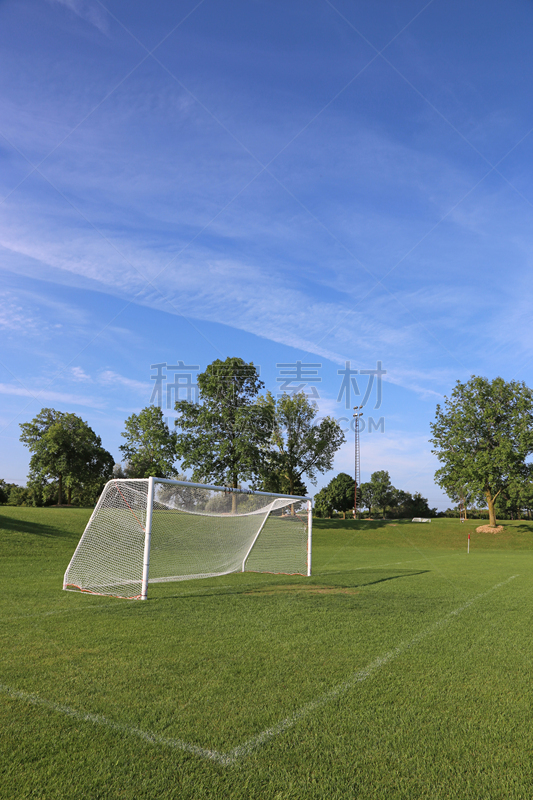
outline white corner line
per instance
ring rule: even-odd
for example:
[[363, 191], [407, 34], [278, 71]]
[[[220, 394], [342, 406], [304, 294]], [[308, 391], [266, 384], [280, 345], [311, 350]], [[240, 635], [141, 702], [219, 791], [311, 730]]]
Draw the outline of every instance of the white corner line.
[[343, 695], [360, 683], [365, 681], [381, 668], [451, 621], [478, 601], [514, 580], [519, 575], [514, 575], [475, 596], [441, 618], [410, 639], [401, 643], [383, 655], [378, 657], [367, 666], [317, 699], [304, 705], [290, 716], [226, 753], [204, 748], [179, 739], [167, 738], [155, 733], [112, 721], [103, 716], [79, 711], [69, 707], [57, 704], [33, 694], [22, 692], [0, 684], [0, 692], [12, 699], [16, 699], [60, 713], [80, 721], [106, 727], [121, 733], [134, 736], [148, 743], [182, 751], [206, 760], [229, 766], [249, 756], [258, 748], [288, 730], [314, 711]]
[[177, 739], [166, 738], [155, 733], [144, 731], [138, 728], [115, 722], [101, 715], [82, 712], [67, 706], [57, 704], [33, 694], [22, 692], [0, 684], [0, 692], [14, 699], [18, 699], [34, 705], [43, 707], [62, 714], [82, 722], [87, 722], [106, 727], [119, 732], [135, 736], [147, 742], [181, 750], [203, 758], [225, 763], [223, 754]]

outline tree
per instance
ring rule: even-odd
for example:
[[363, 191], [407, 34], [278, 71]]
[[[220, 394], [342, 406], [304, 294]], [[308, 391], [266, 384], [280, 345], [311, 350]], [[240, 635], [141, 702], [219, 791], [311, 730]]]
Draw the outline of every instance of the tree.
[[375, 486], [369, 482], [365, 482], [358, 487], [358, 501], [359, 499], [359, 491], [360, 493], [362, 507], [369, 509], [369, 516], [372, 516], [372, 509], [375, 504]]
[[318, 516], [323, 517], [331, 518], [333, 511], [333, 504], [329, 493], [327, 487], [323, 487], [315, 496], [314, 501], [314, 507]]
[[333, 508], [338, 511], [342, 512], [344, 520], [346, 517], [346, 511], [354, 508], [355, 490], [355, 480], [346, 473], [340, 473], [330, 481], [327, 487], [327, 491]]
[[268, 411], [266, 418], [272, 420], [272, 430], [270, 440], [271, 449], [264, 459], [262, 470], [264, 484], [276, 474], [288, 489], [287, 494], [300, 494], [303, 476], [307, 476], [312, 483], [316, 483], [317, 473], [324, 473], [332, 468], [334, 455], [345, 440], [344, 435], [338, 423], [332, 417], [326, 417], [316, 424], [317, 409], [311, 404], [304, 393], [284, 394], [277, 402], [269, 392], [260, 404]]
[[528, 481], [521, 485], [520, 498], [520, 504], [521, 508], [528, 512], [528, 517], [530, 520], [532, 516], [533, 504], [533, 483]]
[[384, 518], [387, 507], [392, 504], [395, 490], [391, 483], [388, 471], [382, 470], [371, 473], [370, 486], [371, 484], [372, 505], [382, 509], [383, 516]]
[[9, 494], [8, 501], [10, 505], [17, 506], [32, 506], [32, 496], [30, 491], [25, 487], [14, 484]]
[[[198, 375], [199, 400], [197, 404], [184, 400], [176, 402], [175, 407], [178, 417], [175, 423], [179, 431], [177, 435], [177, 453], [182, 459], [182, 468], [193, 468], [193, 480], [214, 482], [238, 489], [240, 481], [254, 481], [259, 479], [265, 450], [268, 446], [272, 426], [271, 411], [268, 405], [257, 402], [259, 390], [264, 386], [253, 363], [247, 363], [240, 358], [230, 357], [224, 361], [217, 359]], [[232, 511], [236, 512], [236, 496], [232, 497]]]
[[15, 484], [8, 484], [4, 479], [0, 479], [0, 504], [4, 504], [8, 502], [9, 494], [13, 485]]
[[58, 506], [63, 503], [63, 488], [66, 487], [69, 505], [73, 489], [85, 483], [105, 480], [111, 475], [114, 459], [101, 445], [101, 438], [77, 415], [44, 408], [30, 423], [22, 423], [20, 440], [27, 446], [32, 454], [30, 461], [29, 483], [34, 487], [44, 487], [57, 480]]
[[393, 488], [392, 498], [389, 506], [394, 516], [400, 518], [409, 516], [413, 516], [410, 512], [410, 508], [413, 499], [412, 496], [409, 492], [399, 489]]
[[483, 493], [475, 492], [468, 487], [464, 486], [459, 486], [457, 487], [449, 487], [446, 491], [451, 500], [458, 504], [459, 511], [462, 505], [466, 514], [468, 514], [468, 510], [480, 502], [485, 503], [485, 499]]
[[533, 449], [533, 396], [531, 390], [522, 382], [513, 381], [507, 382], [498, 377], [491, 381], [483, 377], [472, 376], [466, 383], [457, 382], [450, 398], [445, 398], [444, 408], [437, 404], [435, 422], [431, 424], [433, 450], [442, 464], [435, 474], [436, 482], [447, 492], [461, 485], [476, 493], [484, 493], [489, 511], [489, 525], [496, 526], [495, 501], [502, 492], [514, 482], [524, 482], [530, 478], [533, 467], [525, 461]]
[[422, 496], [420, 492], [416, 492], [412, 496], [410, 492], [402, 490], [393, 489], [393, 498], [391, 504], [394, 512], [399, 518], [426, 517], [432, 517], [436, 515], [436, 510], [429, 507], [427, 499]]
[[[126, 443], [119, 448], [127, 461], [126, 473], [128, 477], [139, 478], [155, 477], [166, 478], [172, 475], [174, 471], [174, 463], [176, 459], [177, 435], [175, 431], [170, 431], [163, 417], [162, 409], [156, 406], [148, 406], [136, 414], [132, 414], [125, 422], [125, 430], [121, 435], [126, 439]], [[116, 469], [114, 473], [119, 474], [122, 470]]]
[[298, 496], [306, 496], [308, 492], [306, 484], [299, 478], [294, 479], [292, 485], [292, 489], [289, 475], [283, 468], [283, 459], [279, 453], [271, 452], [267, 452], [262, 459], [262, 476], [259, 485], [263, 491], [285, 494], [292, 494]]
[[[171, 484], [165, 484], [159, 487], [158, 496], [159, 500], [166, 505], [200, 512], [205, 510], [206, 502], [206, 491], [193, 486], [178, 486]], [[185, 473], [176, 473], [171, 476], [173, 480], [180, 481], [189, 481]]]
[[505, 518], [509, 517], [512, 519], [521, 519], [523, 511], [527, 511], [530, 518], [531, 514], [531, 509], [533, 502], [533, 485], [529, 480], [523, 481], [519, 481], [513, 480], [502, 491], [495, 502], [495, 508], [497, 515]]

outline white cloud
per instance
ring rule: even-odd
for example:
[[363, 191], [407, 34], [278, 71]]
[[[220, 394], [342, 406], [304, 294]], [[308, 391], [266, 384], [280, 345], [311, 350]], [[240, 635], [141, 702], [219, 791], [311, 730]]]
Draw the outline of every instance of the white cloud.
[[67, 404], [71, 403], [77, 405], [95, 408], [102, 408], [103, 404], [99, 401], [85, 395], [79, 395], [52, 391], [45, 389], [33, 391], [23, 387], [10, 384], [0, 384], [0, 394], [16, 396], [22, 397], [39, 402], [46, 401], [63, 403]]
[[30, 313], [26, 308], [18, 303], [16, 299], [10, 293], [4, 292], [0, 294], [0, 329], [12, 332], [22, 333], [35, 331], [38, 326], [38, 321], [34, 314]]
[[70, 371], [73, 379], [78, 382], [93, 382], [90, 376], [86, 374], [84, 370], [80, 367], [72, 367]]
[[108, 386], [120, 386], [145, 395], [152, 391], [152, 387], [147, 380], [147, 382], [138, 381], [127, 378], [112, 370], [108, 369], [101, 373], [98, 377], [99, 382]]

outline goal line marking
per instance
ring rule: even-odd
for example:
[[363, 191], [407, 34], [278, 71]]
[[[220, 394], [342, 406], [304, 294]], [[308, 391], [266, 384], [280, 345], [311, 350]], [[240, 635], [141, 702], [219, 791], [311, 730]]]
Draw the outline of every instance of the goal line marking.
[[121, 733], [132, 735], [151, 744], [155, 744], [189, 753], [198, 757], [218, 763], [224, 766], [229, 766], [249, 756], [257, 749], [294, 726], [302, 719], [311, 713], [345, 694], [354, 687], [368, 679], [381, 668], [451, 621], [478, 601], [514, 580], [519, 575], [514, 575], [506, 580], [495, 585], [488, 590], [475, 596], [441, 618], [410, 639], [400, 644], [374, 660], [365, 668], [355, 673], [347, 680], [339, 684], [319, 698], [304, 705], [294, 713], [270, 728], [263, 731], [242, 744], [225, 753], [212, 749], [203, 748], [194, 744], [178, 739], [164, 737], [152, 732], [116, 722], [101, 715], [82, 712], [67, 706], [57, 704], [33, 694], [22, 692], [0, 684], [0, 692], [9, 697], [51, 710], [77, 720], [103, 726]]

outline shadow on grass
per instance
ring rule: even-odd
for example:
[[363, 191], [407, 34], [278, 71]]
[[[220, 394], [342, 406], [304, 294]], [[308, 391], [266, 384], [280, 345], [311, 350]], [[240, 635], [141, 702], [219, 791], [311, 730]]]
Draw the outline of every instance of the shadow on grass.
[[[376, 579], [362, 583], [356, 585], [361, 587], [368, 586], [399, 579], [405, 577], [411, 577], [425, 574], [431, 572], [427, 568], [426, 570], [410, 571], [405, 570], [397, 571], [392, 575], [388, 574], [387, 577], [376, 578]], [[384, 570], [372, 570], [371, 573], [382, 572], [387, 572]]]
[[27, 533], [39, 536], [62, 538], [72, 538], [72, 533], [66, 530], [54, 526], [36, 522], [30, 522], [26, 520], [18, 519], [6, 516], [3, 513], [0, 517], [0, 531], [3, 530], [15, 533]]
[[[163, 597], [150, 597], [150, 589], [148, 596], [149, 600], [160, 602], [201, 597], [208, 597], [264, 595], [268, 595], [318, 593], [342, 593], [348, 590], [354, 590], [403, 578], [413, 577], [427, 573], [431, 570], [396, 570], [392, 574], [390, 570], [368, 570], [361, 574], [368, 579], [350, 583], [343, 582], [319, 581], [318, 576], [313, 579], [309, 579], [302, 577], [300, 583], [276, 582], [269, 582], [260, 584], [256, 587], [252, 587], [248, 584], [242, 587], [221, 587], [220, 590], [214, 590], [212, 586], [203, 590], [185, 592], [180, 594]], [[286, 576], [294, 581], [299, 576]], [[383, 575], [369, 580], [371, 576], [377, 574]]]
[[498, 525], [500, 524], [504, 526], [504, 533], [507, 528], [507, 532], [518, 533], [522, 534], [529, 533], [533, 533], [533, 527], [531, 523], [528, 524], [527, 522], [523, 523], [512, 522], [512, 525], [507, 521], [498, 521]]

